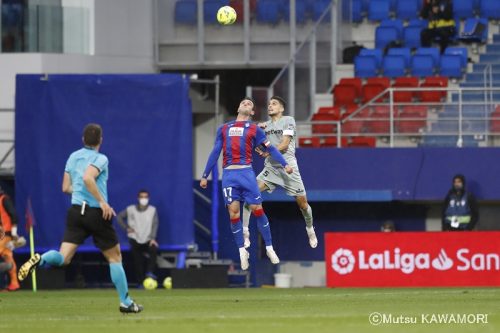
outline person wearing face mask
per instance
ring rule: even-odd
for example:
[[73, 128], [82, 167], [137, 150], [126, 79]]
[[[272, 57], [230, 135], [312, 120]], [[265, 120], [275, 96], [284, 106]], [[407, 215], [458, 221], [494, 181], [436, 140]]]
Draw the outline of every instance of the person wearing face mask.
[[[117, 218], [118, 222], [127, 232], [130, 244], [138, 287], [142, 287], [142, 282], [147, 276], [156, 279], [155, 273], [158, 245], [156, 238], [159, 221], [157, 211], [155, 207], [149, 204], [149, 194], [147, 190], [140, 190], [138, 194], [138, 203], [134, 205], [129, 206], [118, 214]], [[147, 257], [147, 263], [144, 268], [144, 257], [145, 253]], [[126, 224], [124, 220], [128, 220]]]
[[477, 202], [473, 194], [466, 190], [466, 181], [465, 176], [458, 174], [453, 177], [452, 186], [447, 195], [444, 204], [442, 219], [442, 225], [443, 231], [468, 231], [473, 230], [479, 219], [479, 211]]

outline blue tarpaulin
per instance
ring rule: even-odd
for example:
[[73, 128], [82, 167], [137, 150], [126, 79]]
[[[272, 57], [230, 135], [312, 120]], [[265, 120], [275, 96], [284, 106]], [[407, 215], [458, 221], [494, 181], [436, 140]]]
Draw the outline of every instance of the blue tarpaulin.
[[[109, 158], [109, 179], [108, 184], [109, 202], [117, 212], [136, 202], [138, 190], [144, 188], [150, 191], [151, 203], [157, 207], [160, 220], [158, 240], [161, 245], [174, 247], [193, 244], [192, 142], [192, 117], [190, 101], [188, 95], [189, 81], [181, 75], [173, 74], [156, 75], [48, 75], [18, 75], [16, 85], [16, 116], [15, 120], [16, 160], [16, 206], [22, 225], [27, 201], [30, 197], [36, 222], [35, 234], [37, 248], [58, 247], [62, 239], [65, 223], [66, 212], [70, 204], [70, 197], [60, 192], [66, 160], [72, 152], [82, 147], [82, 130], [87, 123], [99, 123], [103, 128], [103, 144], [100, 150]], [[127, 244], [125, 233], [120, 232], [121, 243]]]

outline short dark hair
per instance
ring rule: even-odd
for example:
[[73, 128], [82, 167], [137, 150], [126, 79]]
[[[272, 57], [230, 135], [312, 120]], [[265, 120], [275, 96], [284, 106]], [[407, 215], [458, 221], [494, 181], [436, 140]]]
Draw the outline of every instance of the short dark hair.
[[251, 97], [247, 96], [245, 96], [240, 102], [240, 103], [244, 101], [244, 100], [248, 100], [252, 102], [255, 108], [255, 102]]
[[140, 189], [138, 192], [138, 197], [141, 193], [145, 193], [148, 194], [149, 197], [149, 191], [145, 189]]
[[102, 129], [100, 125], [92, 123], [86, 125], [83, 132], [83, 140], [85, 145], [93, 147], [97, 146], [100, 144], [102, 135]]
[[275, 95], [271, 97], [270, 100], [276, 100], [282, 105], [285, 110], [286, 108], [286, 102], [282, 97]]

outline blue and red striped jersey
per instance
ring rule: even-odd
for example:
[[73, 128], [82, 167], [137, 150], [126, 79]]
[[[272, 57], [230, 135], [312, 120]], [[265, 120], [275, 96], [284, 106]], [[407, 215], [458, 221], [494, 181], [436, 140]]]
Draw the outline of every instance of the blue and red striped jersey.
[[223, 167], [226, 167], [230, 165], [250, 165], [252, 162], [252, 153], [255, 147], [264, 144], [267, 148], [270, 144], [266, 137], [265, 132], [255, 124], [249, 121], [232, 121], [222, 125], [218, 131], [216, 141], [220, 139], [222, 143], [223, 161]]

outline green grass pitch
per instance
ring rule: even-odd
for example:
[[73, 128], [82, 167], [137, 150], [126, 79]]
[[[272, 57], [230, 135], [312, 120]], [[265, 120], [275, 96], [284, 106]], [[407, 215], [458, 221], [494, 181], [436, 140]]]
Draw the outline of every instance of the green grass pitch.
[[[265, 333], [368, 332], [500, 332], [500, 292], [498, 288], [479, 288], [349, 289], [306, 288], [302, 289], [236, 289], [131, 291], [132, 296], [146, 308], [142, 314], [123, 315], [118, 312], [117, 298], [114, 290], [75, 290], [53, 291], [0, 293], [0, 333], [30, 332], [35, 333], [53, 332], [76, 333], [150, 332], [193, 333], [217, 332], [249, 333]], [[418, 317], [419, 322], [422, 314], [446, 314], [483, 313], [488, 315], [488, 324], [440, 324], [432, 323], [371, 325], [368, 318], [371, 312]]]

